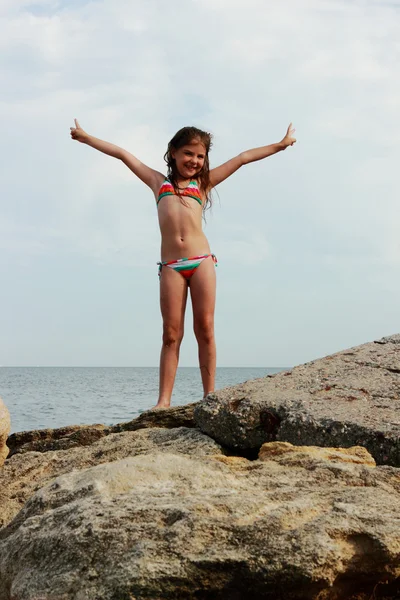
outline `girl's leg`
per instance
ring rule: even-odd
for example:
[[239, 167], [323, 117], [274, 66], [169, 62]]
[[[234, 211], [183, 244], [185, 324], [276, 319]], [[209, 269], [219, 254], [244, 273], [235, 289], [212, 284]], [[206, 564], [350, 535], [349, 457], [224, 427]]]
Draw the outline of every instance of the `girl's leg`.
[[204, 393], [204, 397], [209, 393], [214, 391], [215, 383], [216, 357], [216, 350], [214, 330], [214, 318], [216, 294], [216, 281], [215, 264], [210, 256], [202, 262], [191, 278], [190, 283], [190, 289], [193, 308], [194, 330], [198, 342], [199, 350], [199, 361]]
[[180, 274], [168, 267], [163, 266], [160, 281], [160, 304], [163, 322], [163, 340], [160, 359], [159, 388], [159, 395], [157, 407], [169, 407], [178, 364], [180, 346], [184, 332], [184, 320], [187, 297], [187, 282]]

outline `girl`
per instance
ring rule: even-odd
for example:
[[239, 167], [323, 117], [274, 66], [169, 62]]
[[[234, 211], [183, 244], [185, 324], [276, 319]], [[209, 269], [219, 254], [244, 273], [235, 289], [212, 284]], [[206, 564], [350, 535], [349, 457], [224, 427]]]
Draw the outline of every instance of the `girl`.
[[214, 320], [216, 281], [215, 271], [216, 257], [212, 254], [207, 240], [202, 230], [202, 217], [205, 209], [211, 205], [210, 191], [245, 164], [263, 159], [287, 148], [295, 143], [294, 130], [291, 123], [281, 142], [246, 151], [214, 169], [209, 170], [209, 153], [211, 146], [211, 135], [194, 127], [183, 127], [170, 141], [164, 158], [168, 166], [167, 176], [145, 165], [126, 150], [90, 135], [83, 130], [75, 118], [75, 127], [71, 127], [71, 137], [121, 161], [152, 190], [156, 200], [161, 234], [161, 260], [159, 264], [160, 286], [160, 301], [163, 324], [163, 335], [160, 362], [159, 396], [156, 408], [169, 407], [179, 358], [179, 351], [184, 332], [184, 317], [189, 288], [193, 308], [194, 328], [199, 350], [199, 360], [204, 396], [215, 390], [216, 350], [214, 334]]

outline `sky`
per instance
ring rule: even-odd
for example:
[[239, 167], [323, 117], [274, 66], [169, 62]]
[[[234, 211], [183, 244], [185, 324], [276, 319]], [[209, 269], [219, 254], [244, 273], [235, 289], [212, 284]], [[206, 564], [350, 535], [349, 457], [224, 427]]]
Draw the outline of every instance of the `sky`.
[[[218, 256], [216, 326], [218, 366], [284, 367], [299, 364], [400, 331], [400, 258], [398, 165], [400, 157], [400, 1], [362, 0], [142, 0], [0, 0], [0, 285], [0, 366], [157, 366], [162, 339], [157, 268], [161, 243], [153, 194], [123, 164], [69, 138], [69, 129], [76, 117], [87, 132], [126, 148], [150, 167], [165, 172], [163, 157], [169, 140], [181, 126], [194, 125], [212, 133], [211, 168], [247, 149], [281, 141], [290, 121], [296, 127], [297, 145], [268, 159], [245, 166], [218, 187], [204, 228], [213, 252]], [[196, 366], [197, 352], [189, 304], [180, 366]]]

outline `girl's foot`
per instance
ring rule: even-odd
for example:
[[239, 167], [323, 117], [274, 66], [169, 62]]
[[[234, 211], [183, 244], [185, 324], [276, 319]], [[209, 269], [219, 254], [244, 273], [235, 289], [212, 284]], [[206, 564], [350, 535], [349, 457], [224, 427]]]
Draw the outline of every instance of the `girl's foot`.
[[149, 410], [156, 410], [168, 408], [170, 407], [170, 403], [166, 401], [159, 401], [154, 407]]

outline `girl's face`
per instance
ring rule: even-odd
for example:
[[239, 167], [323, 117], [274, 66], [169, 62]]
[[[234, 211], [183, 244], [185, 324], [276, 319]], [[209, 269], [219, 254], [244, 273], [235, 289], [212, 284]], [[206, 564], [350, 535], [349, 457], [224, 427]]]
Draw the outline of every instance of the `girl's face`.
[[203, 143], [196, 139], [176, 150], [171, 151], [172, 156], [175, 160], [176, 166], [180, 176], [184, 179], [190, 179], [197, 175], [203, 167], [206, 154], [206, 149]]

